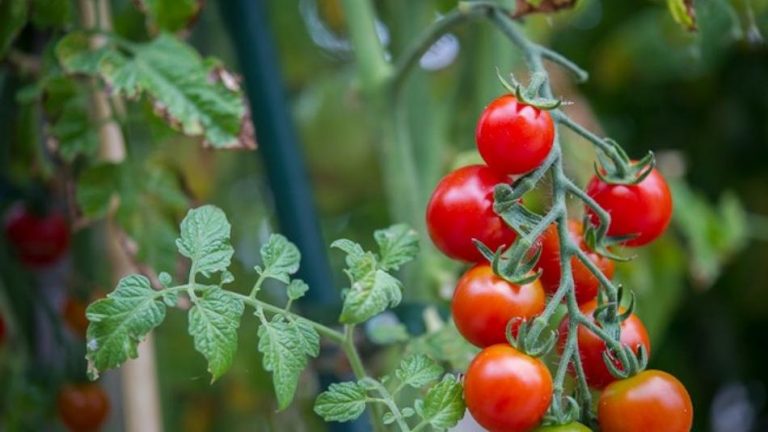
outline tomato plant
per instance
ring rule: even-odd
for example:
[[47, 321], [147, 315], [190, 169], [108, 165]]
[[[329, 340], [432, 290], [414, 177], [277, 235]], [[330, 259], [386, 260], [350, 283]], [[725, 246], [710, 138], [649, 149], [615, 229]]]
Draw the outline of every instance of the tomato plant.
[[98, 384], [90, 383], [83, 384], [67, 384], [60, 389], [57, 398], [57, 407], [59, 416], [63, 424], [72, 432], [88, 432], [100, 429], [107, 417], [110, 407], [108, 396]]
[[601, 432], [636, 432], [658, 430], [673, 432], [687, 432], [692, 428], [693, 412], [691, 399], [685, 387], [673, 376], [663, 371], [647, 370], [632, 377], [612, 383], [602, 392], [598, 404], [598, 416]]
[[498, 344], [486, 348], [478, 354], [467, 369], [464, 382], [464, 393], [468, 409], [476, 421], [481, 425], [491, 431], [527, 431], [538, 425], [548, 408], [552, 397], [552, 378], [548, 369], [541, 360], [526, 355], [506, 344]]
[[478, 122], [476, 133], [476, 142], [480, 154], [489, 167], [503, 174], [514, 175], [524, 174], [538, 167], [548, 155], [553, 145], [554, 137], [554, 124], [548, 111], [521, 102], [514, 95], [503, 95], [491, 102], [483, 112]]
[[69, 224], [61, 214], [53, 212], [43, 215], [34, 213], [23, 204], [18, 204], [10, 209], [6, 216], [4, 229], [6, 237], [14, 247], [20, 261], [25, 265], [31, 267], [43, 267], [54, 263], [64, 255], [69, 247], [70, 237]]
[[[592, 198], [611, 215], [611, 221], [607, 233], [612, 236], [636, 236], [625, 242], [627, 246], [642, 246], [658, 238], [664, 231], [671, 220], [672, 212], [672, 198], [667, 182], [657, 169], [653, 169], [638, 184], [608, 184], [597, 176], [593, 177], [586, 189], [587, 194]], [[598, 223], [598, 219], [592, 209], [588, 208], [589, 215], [593, 223]]]
[[455, 259], [472, 262], [482, 261], [483, 257], [474, 245], [472, 240], [479, 240], [493, 250], [505, 245], [510, 246], [515, 238], [515, 234], [493, 210], [493, 194], [495, 185], [509, 181], [506, 177], [484, 166], [474, 165], [461, 168], [446, 175], [437, 186], [427, 206], [426, 216], [428, 232], [433, 242], [443, 253]]
[[[557, 227], [553, 225], [548, 228], [541, 237], [541, 254], [538, 264], [542, 272], [540, 279], [545, 290], [550, 295], [555, 293], [561, 282], [560, 255], [560, 245]], [[580, 304], [593, 300], [597, 295], [600, 282], [597, 277], [576, 257], [571, 257], [572, 276], [577, 300]], [[587, 254], [589, 258], [607, 278], [612, 278], [614, 270], [614, 265], [613, 261], [594, 252], [589, 250], [583, 237], [583, 227], [580, 222], [573, 220], [568, 220], [568, 231], [572, 241]]]
[[591, 432], [591, 429], [580, 423], [574, 422], [572, 423], [564, 424], [560, 425], [542, 426], [535, 429], [534, 432]]
[[489, 265], [481, 264], [470, 269], [459, 280], [455, 289], [451, 305], [452, 315], [459, 332], [470, 342], [479, 347], [485, 347], [506, 342], [506, 328], [509, 321], [530, 319], [543, 311], [545, 304], [544, 290], [538, 281], [520, 285], [508, 282], [495, 275]]

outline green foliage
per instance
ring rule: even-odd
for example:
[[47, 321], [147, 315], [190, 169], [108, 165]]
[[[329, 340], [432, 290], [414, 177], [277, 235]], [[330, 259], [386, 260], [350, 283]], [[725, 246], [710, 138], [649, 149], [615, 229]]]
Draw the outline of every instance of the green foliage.
[[289, 283], [290, 279], [290, 275], [294, 274], [298, 270], [301, 256], [297, 247], [291, 243], [282, 235], [276, 234], [271, 236], [267, 242], [262, 247], [260, 251], [264, 268], [256, 266], [256, 270], [261, 276], [275, 279], [284, 283]]
[[0, 58], [4, 57], [16, 37], [26, 23], [28, 10], [26, 0], [4, 0], [0, 5], [0, 33]]
[[213, 273], [222, 271], [227, 269], [234, 251], [229, 241], [231, 227], [223, 211], [213, 206], [207, 205], [190, 211], [181, 224], [181, 238], [177, 240], [176, 244], [180, 253], [192, 260], [192, 270], [189, 275], [194, 278], [196, 272], [209, 276]]
[[363, 322], [391, 307], [397, 306], [402, 299], [402, 288], [400, 282], [389, 273], [414, 258], [418, 251], [417, 234], [413, 230], [401, 225], [396, 225], [384, 230], [375, 231], [374, 237], [379, 246], [379, 254], [364, 250], [359, 244], [345, 239], [335, 241], [331, 246], [342, 250], [347, 254], [346, 259], [347, 268], [345, 272], [349, 277], [351, 285], [346, 291], [340, 321], [351, 324]]
[[417, 388], [420, 388], [439, 379], [444, 373], [443, 369], [435, 361], [424, 355], [415, 355], [406, 358], [395, 372], [396, 378], [406, 385]]
[[244, 309], [243, 300], [228, 295], [219, 288], [213, 288], [205, 292], [203, 296], [196, 298], [193, 306], [189, 311], [189, 334], [193, 337], [195, 349], [205, 356], [208, 362], [208, 370], [212, 376], [212, 381], [218, 379], [230, 366], [233, 360], [237, 345], [237, 332]]
[[332, 383], [327, 390], [319, 395], [315, 403], [314, 409], [316, 413], [328, 421], [346, 422], [358, 418], [365, 410], [366, 403], [369, 399], [365, 388], [361, 385], [355, 382]]
[[57, 57], [66, 72], [101, 77], [115, 93], [134, 99], [145, 94], [152, 102], [154, 111], [170, 125], [184, 134], [195, 137], [203, 137], [205, 142], [214, 148], [254, 148], [252, 132], [242, 126], [246, 120], [246, 110], [243, 95], [234, 77], [213, 61], [204, 61], [194, 49], [169, 34], [162, 34], [147, 43], [133, 43], [114, 36], [107, 37], [105, 44], [97, 48], [93, 48], [92, 38], [84, 32], [70, 32], [56, 46]]
[[173, 32], [185, 29], [196, 19], [202, 7], [202, 0], [139, 0], [135, 2], [138, 6], [147, 16], [151, 28], [160, 30]]
[[73, 2], [70, 0], [30, 0], [31, 20], [34, 25], [40, 28], [63, 28], [73, 20]]
[[416, 404], [416, 412], [427, 422], [435, 428], [439, 430], [447, 429], [454, 426], [464, 417], [465, 405], [463, 398], [463, 388], [455, 376], [447, 375], [441, 382], [430, 389], [427, 394], [423, 404]]

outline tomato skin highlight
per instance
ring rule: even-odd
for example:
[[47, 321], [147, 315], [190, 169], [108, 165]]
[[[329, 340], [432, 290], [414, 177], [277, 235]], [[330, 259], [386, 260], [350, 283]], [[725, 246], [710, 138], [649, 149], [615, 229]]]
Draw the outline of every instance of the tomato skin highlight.
[[[639, 236], [625, 242], [625, 245], [634, 247], [648, 244], [660, 236], [666, 229], [671, 219], [673, 207], [671, 192], [665, 179], [657, 169], [653, 169], [649, 175], [639, 183], [635, 185], [613, 185], [605, 183], [596, 176], [592, 178], [586, 189], [586, 193], [590, 196], [605, 210], [611, 215], [611, 223], [606, 233], [610, 236], [622, 236], [634, 234]], [[599, 217], [587, 206], [587, 212], [591, 222], [595, 225], [599, 224]]]
[[500, 183], [510, 183], [510, 179], [482, 165], [472, 165], [455, 170], [444, 177], [438, 184], [427, 206], [426, 219], [429, 235], [436, 246], [447, 256], [454, 259], [470, 262], [482, 262], [486, 260], [472, 242], [473, 238], [482, 242], [493, 251], [503, 245], [512, 245], [516, 235], [493, 210], [493, 188]]
[[[560, 255], [560, 245], [557, 226], [553, 224], [545, 230], [540, 239], [542, 249], [538, 265], [542, 272], [540, 279], [545, 291], [551, 295], [555, 293], [559, 287], [561, 278]], [[593, 299], [597, 296], [600, 284], [599, 280], [575, 255], [571, 260], [572, 274], [578, 303], [583, 304]], [[615, 266], [613, 261], [594, 252], [589, 251], [583, 237], [583, 227], [580, 221], [568, 220], [568, 229], [571, 239], [581, 249], [586, 252], [589, 258], [609, 279], [613, 277]]]
[[[538, 280], [524, 285], [516, 285], [499, 278], [488, 264], [479, 264], [467, 271], [460, 279], [454, 292], [451, 306], [453, 319], [461, 335], [471, 343], [481, 348], [496, 344], [506, 343], [506, 326], [511, 318], [531, 318], [544, 311], [546, 299], [544, 291]], [[519, 324], [512, 327], [515, 334]]]
[[592, 432], [592, 430], [586, 426], [580, 423], [576, 422], [561, 425], [541, 426], [533, 430], [533, 432]]
[[538, 425], [550, 405], [552, 396], [552, 376], [542, 360], [527, 355], [506, 344], [498, 344], [486, 348], [475, 357], [466, 372], [464, 383], [464, 393], [467, 406], [474, 419], [485, 428], [494, 432], [519, 432], [528, 431]]
[[[602, 355], [607, 350], [605, 342], [583, 325], [578, 326], [578, 348], [587, 382], [591, 388], [602, 389], [616, 380], [605, 365]], [[633, 313], [629, 318], [622, 322], [620, 340], [623, 345], [631, 347], [636, 354], [639, 346], [643, 344], [649, 356], [651, 352], [650, 340], [646, 329], [642, 321]], [[558, 351], [562, 353], [568, 334], [568, 320], [567, 316], [560, 325], [559, 332]], [[593, 300], [581, 306], [581, 312], [594, 322], [593, 314], [597, 306], [597, 301]], [[617, 359], [616, 366], [621, 366]]]
[[540, 166], [546, 158], [553, 147], [554, 137], [554, 124], [549, 112], [520, 102], [511, 93], [499, 97], [490, 103], [485, 109], [480, 117], [476, 131], [476, 141], [479, 152], [488, 166], [502, 174], [517, 175], [526, 173]]
[[652, 431], [675, 432], [687, 432], [691, 430], [693, 419], [693, 409], [690, 396], [683, 384], [673, 376], [665, 372], [656, 370], [646, 370], [632, 377], [612, 383], [601, 394], [598, 404], [598, 420], [602, 432], [643, 432]]
[[98, 384], [93, 383], [65, 384], [60, 390], [57, 399], [57, 407], [59, 416], [62, 422], [70, 431], [77, 432], [96, 431], [102, 426], [109, 412], [110, 406], [108, 397], [104, 391]]
[[16, 205], [9, 210], [5, 220], [5, 235], [14, 248], [20, 261], [25, 265], [32, 268], [41, 268], [52, 264], [59, 260], [66, 252], [69, 246], [70, 238], [69, 226], [65, 218], [59, 213], [50, 213], [45, 216], [39, 216], [32, 213], [23, 205]]

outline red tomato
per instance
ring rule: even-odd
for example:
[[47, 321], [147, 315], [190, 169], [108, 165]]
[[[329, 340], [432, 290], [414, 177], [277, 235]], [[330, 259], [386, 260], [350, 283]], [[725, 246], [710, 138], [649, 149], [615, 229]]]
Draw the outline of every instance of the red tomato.
[[68, 249], [70, 237], [69, 227], [65, 218], [60, 213], [50, 213], [45, 216], [39, 216], [30, 212], [22, 205], [17, 205], [10, 209], [5, 222], [5, 233], [8, 240], [15, 248], [21, 262], [30, 267], [42, 267], [52, 264], [62, 257]]
[[[613, 185], [605, 183], [596, 176], [589, 182], [586, 191], [597, 203], [611, 215], [611, 223], [607, 232], [609, 236], [621, 236], [635, 234], [639, 236], [626, 242], [626, 246], [642, 246], [658, 238], [665, 230], [671, 219], [673, 205], [670, 191], [665, 178], [654, 168], [651, 173], [637, 185]], [[593, 224], [599, 224], [599, 219], [587, 206], [587, 211]]]
[[509, 179], [482, 165], [472, 165], [455, 170], [444, 177], [437, 186], [427, 206], [426, 218], [428, 230], [432, 240], [443, 253], [452, 258], [472, 262], [482, 262], [484, 258], [474, 245], [471, 239], [477, 239], [493, 250], [503, 245], [512, 245], [516, 235], [493, 210], [493, 191], [496, 184], [509, 183]]
[[[540, 279], [545, 291], [549, 294], [554, 294], [558, 289], [561, 277], [560, 256], [560, 245], [557, 226], [553, 224], [544, 233], [540, 238], [542, 247], [540, 259], [538, 264], [542, 272]], [[596, 276], [576, 257], [571, 257], [571, 264], [577, 301], [582, 304], [595, 298], [598, 292], [600, 283]], [[588, 254], [591, 261], [610, 279], [614, 272], [614, 265], [613, 261], [588, 250], [583, 237], [583, 227], [580, 221], [568, 220], [568, 229], [572, 241]]]
[[691, 399], [685, 387], [673, 375], [657, 370], [647, 370], [629, 378], [612, 383], [601, 394], [598, 404], [598, 419], [601, 432], [644, 432], [653, 431], [676, 432], [687, 432], [691, 430], [693, 419], [693, 409]]
[[77, 432], [94, 431], [99, 429], [104, 422], [108, 414], [110, 406], [108, 397], [104, 391], [99, 385], [91, 383], [65, 385], [60, 389], [57, 400], [57, 405], [59, 416], [62, 422], [70, 431]]
[[[607, 350], [605, 342], [581, 324], [578, 328], [578, 348], [587, 382], [592, 388], [601, 389], [617, 379], [609, 371], [603, 360], [603, 352]], [[641, 343], [644, 347], [650, 356], [650, 341], [646, 328], [636, 315], [634, 313], [622, 323], [620, 340], [623, 345], [631, 347], [636, 354]], [[560, 325], [558, 351], [562, 353], [568, 331], [568, 320], [566, 317]], [[597, 301], [593, 300], [581, 306], [582, 313], [594, 321], [593, 314], [597, 306]], [[621, 366], [617, 360], [616, 365]]]
[[474, 419], [481, 425], [491, 431], [506, 432], [528, 431], [538, 425], [550, 405], [553, 385], [550, 372], [541, 360], [527, 355], [506, 344], [498, 344], [486, 348], [475, 357], [466, 372], [464, 383], [464, 392], [466, 404]]
[[512, 318], [532, 318], [544, 310], [546, 299], [544, 291], [538, 280], [524, 285], [512, 284], [496, 276], [488, 264], [480, 264], [467, 271], [459, 281], [453, 295], [452, 305], [452, 314], [459, 332], [470, 342], [479, 347], [485, 347], [495, 344], [507, 342], [505, 333], [507, 324]]
[[66, 299], [63, 306], [62, 315], [64, 321], [71, 330], [76, 334], [82, 337], [85, 337], [89, 322], [87, 319], [85, 312], [88, 304], [72, 297]]
[[513, 95], [503, 95], [492, 102], [485, 109], [478, 122], [476, 133], [476, 141], [479, 152], [486, 163], [495, 170], [503, 174], [523, 174], [536, 168], [545, 160], [552, 148], [554, 140], [554, 124], [548, 112], [520, 102]]

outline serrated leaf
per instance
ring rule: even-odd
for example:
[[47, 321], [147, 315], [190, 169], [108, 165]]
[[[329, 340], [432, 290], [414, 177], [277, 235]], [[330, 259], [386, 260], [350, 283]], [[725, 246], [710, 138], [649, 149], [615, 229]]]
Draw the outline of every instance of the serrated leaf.
[[259, 341], [258, 346], [259, 351], [264, 354], [263, 363], [265, 370], [272, 372], [274, 387], [278, 402], [278, 409], [282, 410], [292, 403], [300, 375], [306, 366], [308, 361], [307, 355], [317, 355], [319, 351], [319, 337], [311, 326], [303, 320], [295, 320], [287, 323], [282, 316], [277, 315], [271, 321], [263, 322], [258, 332]]
[[207, 276], [214, 272], [226, 270], [229, 265], [234, 251], [229, 242], [231, 227], [223, 211], [213, 205], [206, 205], [189, 211], [181, 224], [181, 238], [177, 239], [176, 244], [178, 249], [181, 254], [191, 259], [197, 272]]
[[314, 411], [326, 421], [346, 422], [356, 419], [364, 412], [367, 399], [366, 391], [360, 384], [353, 382], [332, 383], [328, 389], [317, 397], [314, 407]]
[[193, 306], [189, 311], [189, 334], [193, 337], [195, 349], [205, 356], [208, 362], [208, 370], [212, 376], [212, 382], [219, 378], [230, 367], [237, 348], [237, 331], [244, 308], [243, 302], [239, 299], [218, 288], [214, 288], [205, 292], [202, 297], [198, 297]]
[[360, 323], [384, 311], [389, 307], [397, 306], [402, 298], [400, 282], [392, 276], [382, 270], [375, 270], [360, 278], [356, 278], [345, 296], [340, 321], [344, 323]]
[[296, 300], [304, 296], [307, 291], [308, 291], [309, 287], [305, 282], [299, 279], [293, 279], [290, 283], [287, 288], [287, 292], [288, 298], [292, 300]]
[[18, 34], [27, 22], [28, 6], [26, 0], [3, 0], [0, 4], [0, 39], [0, 58], [3, 58]]
[[444, 371], [442, 367], [430, 358], [423, 354], [419, 354], [408, 357], [401, 362], [399, 366], [395, 371], [395, 376], [403, 383], [415, 388], [420, 388], [439, 379], [443, 375]]
[[158, 292], [153, 290], [147, 277], [132, 274], [120, 280], [115, 290], [104, 299], [98, 300], [87, 308], [86, 315], [90, 323], [87, 332], [87, 355], [89, 376], [95, 380], [101, 371], [119, 366], [128, 359], [137, 357], [137, 345], [151, 330], [162, 322], [165, 316], [165, 307]]
[[365, 254], [365, 252], [359, 244], [350, 240], [346, 239], [338, 239], [331, 244], [331, 248], [337, 248], [341, 250], [347, 254], [347, 265], [350, 265], [348, 260], [358, 258]]
[[398, 224], [382, 230], [375, 231], [374, 237], [379, 246], [380, 252], [380, 267], [385, 270], [397, 270], [402, 265], [412, 260], [419, 252], [418, 235], [416, 231], [404, 224]]
[[428, 421], [431, 426], [438, 429], [446, 429], [454, 426], [463, 418], [465, 411], [465, 404], [463, 398], [463, 391], [462, 386], [453, 375], [447, 375], [441, 382], [431, 388], [424, 399], [423, 408], [421, 409], [423, 418]]
[[191, 46], [168, 34], [162, 34], [146, 44], [134, 44], [129, 56], [113, 50], [99, 62], [99, 72], [114, 91], [130, 97], [145, 95], [152, 99], [155, 113], [176, 129], [189, 136], [202, 136], [213, 148], [255, 148], [253, 137], [243, 125], [250, 125], [242, 92], [234, 79], [225, 80], [219, 77], [232, 75], [219, 70], [211, 69]]
[[288, 283], [291, 275], [298, 271], [301, 257], [300, 253], [297, 247], [286, 238], [279, 234], [272, 234], [266, 243], [261, 247], [260, 252], [263, 266], [262, 273], [267, 276], [278, 280], [284, 283]]
[[138, 0], [134, 3], [146, 14], [151, 28], [156, 29], [173, 32], [187, 28], [197, 18], [202, 6], [202, 0]]

